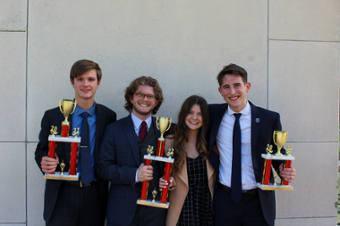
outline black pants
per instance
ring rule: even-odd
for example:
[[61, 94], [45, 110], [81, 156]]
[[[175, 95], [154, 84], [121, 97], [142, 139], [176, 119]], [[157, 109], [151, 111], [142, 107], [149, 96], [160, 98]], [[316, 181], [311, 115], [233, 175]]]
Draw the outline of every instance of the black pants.
[[259, 198], [257, 194], [253, 196], [246, 197], [242, 197], [242, 199], [237, 205], [231, 198], [230, 193], [229, 193], [218, 188], [215, 193], [213, 202], [215, 217], [215, 226], [225, 226], [229, 225], [238, 226], [274, 226], [267, 223], [263, 215], [263, 214]]
[[88, 187], [81, 187], [73, 185], [70, 185], [65, 182], [61, 185], [58, 196], [57, 202], [50, 219], [46, 224], [46, 226], [103, 226], [105, 219], [105, 213], [102, 209], [101, 204], [98, 187], [96, 184]]
[[[136, 213], [132, 222], [129, 226], [164, 226], [165, 224], [166, 218], [166, 214], [167, 210], [163, 208], [153, 207], [141, 205], [139, 205], [138, 204]], [[122, 226], [109, 222], [107, 222], [107, 226]]]

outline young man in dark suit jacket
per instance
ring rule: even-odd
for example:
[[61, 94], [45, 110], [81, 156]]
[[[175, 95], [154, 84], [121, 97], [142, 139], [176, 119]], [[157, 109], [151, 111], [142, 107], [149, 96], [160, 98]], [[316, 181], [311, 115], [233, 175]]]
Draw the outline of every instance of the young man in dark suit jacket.
[[[107, 126], [100, 150], [100, 159], [98, 167], [98, 173], [102, 178], [111, 182], [107, 212], [107, 226], [129, 225], [150, 226], [160, 226], [165, 225], [166, 210], [162, 208], [158, 208], [147, 206], [137, 205], [137, 200], [141, 194], [142, 181], [149, 181], [148, 194], [148, 199], [152, 199], [152, 190], [156, 189], [158, 191], [159, 180], [163, 175], [163, 164], [158, 161], [152, 161], [151, 166], [145, 166], [143, 157], [147, 152], [148, 145], [153, 146], [155, 152], [157, 145], [157, 141], [160, 136], [160, 133], [156, 126], [155, 118], [150, 114], [156, 114], [163, 101], [163, 93], [156, 79], [149, 77], [142, 76], [134, 80], [126, 89], [125, 96], [126, 101], [125, 108], [131, 113], [126, 117], [121, 119]], [[160, 192], [157, 193], [156, 200], [159, 200]], [[173, 187], [174, 182], [170, 182], [170, 187]]]
[[[213, 203], [215, 216], [215, 225], [274, 225], [275, 215], [275, 195], [274, 191], [263, 191], [257, 188], [257, 182], [261, 182], [262, 176], [263, 160], [260, 154], [265, 153], [267, 144], [271, 144], [275, 146], [273, 142], [273, 134], [274, 130], [281, 130], [280, 114], [255, 106], [245, 98], [250, 89], [251, 85], [247, 80], [247, 72], [241, 67], [231, 64], [223, 68], [217, 77], [219, 85], [218, 90], [227, 103], [223, 104], [209, 105], [210, 112], [209, 159], [218, 176]], [[289, 182], [293, 181], [296, 170], [293, 168], [282, 170], [282, 162], [272, 161], [276, 170], [280, 170], [280, 176]], [[239, 139], [239, 146], [237, 144], [237, 136]], [[239, 126], [235, 127], [237, 123]]]
[[[46, 180], [44, 212], [44, 217], [47, 226], [85, 226], [104, 225], [108, 193], [108, 182], [103, 180], [97, 176], [96, 170], [98, 159], [100, 145], [106, 124], [116, 121], [116, 113], [102, 105], [95, 103], [94, 98], [102, 77], [102, 73], [98, 64], [89, 60], [79, 60], [73, 64], [70, 74], [70, 81], [75, 91], [75, 98], [77, 105], [73, 114], [69, 116], [70, 126], [70, 135], [74, 128], [79, 128], [81, 137], [83, 115], [87, 113], [87, 118], [89, 129], [88, 159], [87, 164], [88, 171], [87, 180], [83, 179], [82, 171], [83, 167], [79, 167], [82, 163], [85, 167], [84, 161], [82, 162], [82, 156], [84, 152], [84, 147], [79, 147], [78, 172], [80, 173], [80, 180], [76, 182], [56, 180]], [[59, 165], [63, 160], [66, 165], [64, 171], [68, 172], [70, 159], [70, 143], [57, 143], [56, 154], [56, 158], [48, 158], [48, 149], [49, 145], [48, 138], [50, 131], [52, 125], [58, 127], [58, 134], [61, 135], [61, 124], [64, 118], [58, 107], [46, 111], [41, 123], [41, 130], [39, 136], [39, 141], [35, 153], [35, 159], [42, 172], [50, 174], [61, 170]]]

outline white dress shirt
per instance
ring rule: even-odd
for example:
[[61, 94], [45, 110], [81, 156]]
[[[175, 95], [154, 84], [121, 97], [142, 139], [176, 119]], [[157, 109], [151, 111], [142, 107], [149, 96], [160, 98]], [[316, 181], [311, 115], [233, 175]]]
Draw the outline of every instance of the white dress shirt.
[[232, 170], [233, 148], [233, 130], [235, 119], [234, 113], [241, 113], [240, 121], [241, 133], [241, 168], [242, 186], [242, 190], [248, 190], [255, 189], [257, 186], [253, 168], [251, 152], [251, 108], [249, 102], [247, 101], [246, 107], [239, 112], [235, 112], [228, 107], [228, 108], [222, 119], [217, 135], [216, 140], [220, 156], [219, 177], [219, 182], [226, 186], [231, 187], [231, 174]]

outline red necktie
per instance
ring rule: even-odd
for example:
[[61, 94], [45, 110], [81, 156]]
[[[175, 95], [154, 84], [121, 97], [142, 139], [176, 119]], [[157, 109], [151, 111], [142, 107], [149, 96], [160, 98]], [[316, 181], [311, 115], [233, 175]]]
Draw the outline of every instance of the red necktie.
[[139, 137], [141, 141], [142, 142], [143, 142], [145, 138], [147, 133], [147, 128], [146, 123], [144, 120], [141, 124], [141, 127], [139, 133]]

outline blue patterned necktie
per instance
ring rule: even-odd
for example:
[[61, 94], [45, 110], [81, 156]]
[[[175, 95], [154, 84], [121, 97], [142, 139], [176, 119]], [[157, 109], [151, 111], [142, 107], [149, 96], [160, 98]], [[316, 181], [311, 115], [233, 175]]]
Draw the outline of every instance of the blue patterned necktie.
[[88, 118], [89, 114], [86, 112], [84, 112], [80, 115], [84, 118], [83, 119], [81, 127], [81, 149], [80, 147], [81, 154], [80, 152], [81, 158], [81, 170], [80, 168], [81, 176], [81, 180], [83, 184], [87, 186], [91, 183], [93, 179], [92, 170], [91, 154], [90, 141], [90, 133], [89, 129]]

